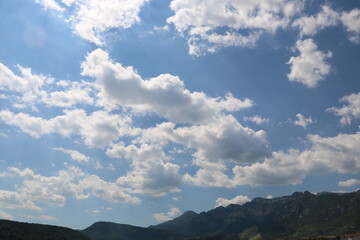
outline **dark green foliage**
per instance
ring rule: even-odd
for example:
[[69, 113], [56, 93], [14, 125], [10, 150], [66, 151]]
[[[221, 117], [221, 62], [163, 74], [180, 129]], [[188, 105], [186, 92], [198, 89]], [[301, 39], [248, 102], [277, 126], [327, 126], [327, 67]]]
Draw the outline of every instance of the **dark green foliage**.
[[78, 231], [63, 227], [61, 227], [46, 225], [37, 224], [23, 223], [12, 221], [4, 220], [0, 220], [0, 239], [3, 240], [88, 240], [90, 239]]

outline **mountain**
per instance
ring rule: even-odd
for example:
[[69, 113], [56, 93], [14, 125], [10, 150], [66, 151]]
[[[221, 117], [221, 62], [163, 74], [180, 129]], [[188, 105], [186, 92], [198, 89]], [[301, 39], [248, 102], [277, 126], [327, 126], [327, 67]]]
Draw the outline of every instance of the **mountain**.
[[219, 207], [207, 212], [197, 213], [188, 211], [179, 217], [155, 226], [145, 228], [128, 225], [105, 222], [98, 222], [81, 231], [72, 230], [68, 228], [37, 224], [22, 223], [4, 220], [0, 220], [0, 240], [7, 240], [136, 240], [201, 240], [264, 239], [278, 239], [321, 236], [322, 235], [339, 235], [350, 233], [360, 232], [360, 191], [350, 193], [330, 193], [324, 192], [316, 195], [309, 192], [296, 192], [291, 195], [270, 199], [256, 198], [249, 202], [242, 205], [233, 204], [226, 207]]
[[12, 221], [4, 220], [0, 220], [0, 239], [3, 240], [64, 240], [90, 240], [88, 237], [84, 236], [81, 232], [67, 228], [47, 225], [37, 224], [24, 223]]
[[230, 205], [226, 207], [219, 207], [210, 211], [197, 214], [192, 212], [188, 212], [176, 219], [154, 226], [150, 226], [151, 229], [156, 229], [169, 231], [183, 235], [188, 238], [207, 239], [248, 239], [252, 237], [261, 236], [266, 239], [272, 239], [294, 237], [303, 237], [325, 235], [338, 235], [351, 232], [360, 231], [360, 191], [356, 192], [343, 194], [329, 193], [324, 193], [317, 195], [312, 194], [309, 192], [297, 192], [291, 195], [272, 199], [256, 198], [249, 202], [242, 205]]
[[165, 230], [154, 229], [138, 227], [124, 224], [120, 224], [108, 222], [98, 222], [81, 231], [82, 233], [89, 237], [93, 240], [179, 240], [184, 238], [181, 236]]

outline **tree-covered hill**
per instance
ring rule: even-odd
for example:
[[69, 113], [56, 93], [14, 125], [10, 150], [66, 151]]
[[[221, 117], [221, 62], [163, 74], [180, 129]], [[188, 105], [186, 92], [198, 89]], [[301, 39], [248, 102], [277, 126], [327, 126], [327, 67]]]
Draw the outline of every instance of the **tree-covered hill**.
[[80, 232], [69, 228], [55, 226], [38, 224], [26, 223], [4, 220], [0, 220], [0, 239], [3, 240], [89, 240], [89, 238], [84, 235]]
[[184, 239], [175, 233], [169, 232], [165, 230], [152, 229], [133, 226], [124, 224], [120, 224], [108, 222], [97, 222], [82, 231], [85, 235], [89, 236], [93, 240], [175, 240]]

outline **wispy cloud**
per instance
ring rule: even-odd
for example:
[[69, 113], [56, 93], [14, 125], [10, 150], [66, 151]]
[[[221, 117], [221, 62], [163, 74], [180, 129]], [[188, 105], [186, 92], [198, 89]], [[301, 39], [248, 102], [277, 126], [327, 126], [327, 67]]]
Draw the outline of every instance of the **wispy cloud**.
[[75, 150], [70, 150], [66, 149], [59, 147], [61, 148], [53, 148], [53, 150], [62, 152], [69, 155], [72, 159], [78, 162], [88, 162], [90, 158], [83, 154]]

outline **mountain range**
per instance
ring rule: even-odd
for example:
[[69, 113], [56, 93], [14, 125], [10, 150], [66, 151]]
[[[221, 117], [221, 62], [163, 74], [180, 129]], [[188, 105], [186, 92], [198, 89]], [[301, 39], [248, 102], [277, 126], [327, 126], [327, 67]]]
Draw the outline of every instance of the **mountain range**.
[[19, 223], [5, 220], [0, 221], [0, 239], [14, 239], [31, 240], [35, 238], [9, 238], [9, 236], [26, 236], [26, 232], [33, 232], [38, 236], [37, 240], [42, 239], [59, 239], [40, 236], [48, 231], [55, 232], [57, 236], [61, 236], [63, 230], [63, 240], [145, 240], [185, 240], [195, 239], [199, 240], [264, 239], [289, 239], [331, 235], [335, 236], [350, 233], [360, 232], [360, 190], [352, 193], [325, 193], [314, 194], [307, 192], [296, 192], [291, 195], [269, 199], [261, 198], [255, 198], [250, 202], [240, 205], [232, 204], [226, 207], [219, 207], [199, 214], [189, 210], [182, 215], [172, 220], [146, 228], [108, 222], [98, 222], [83, 230], [79, 231], [63, 228], [43, 225]]

